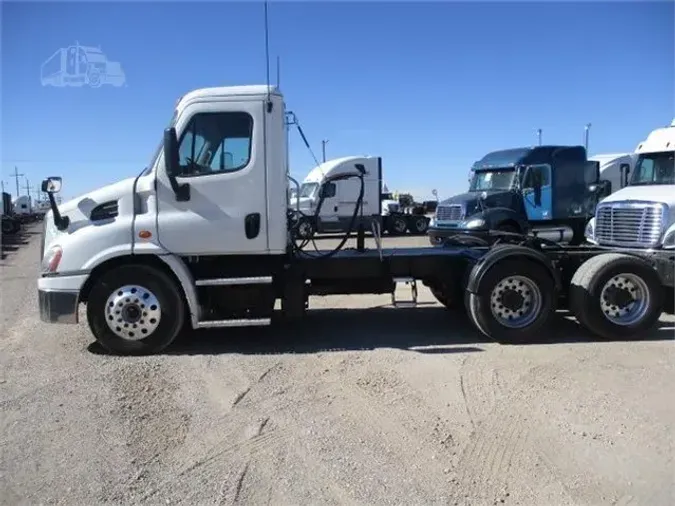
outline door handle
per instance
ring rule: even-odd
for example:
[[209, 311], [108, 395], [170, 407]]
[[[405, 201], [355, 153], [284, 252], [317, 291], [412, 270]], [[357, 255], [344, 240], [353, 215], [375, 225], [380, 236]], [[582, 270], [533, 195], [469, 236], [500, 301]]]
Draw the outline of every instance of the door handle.
[[260, 213], [250, 213], [245, 218], [245, 231], [247, 239], [252, 239], [258, 236], [260, 231], [261, 217]]
[[334, 206], [334, 212], [338, 212], [338, 206]]

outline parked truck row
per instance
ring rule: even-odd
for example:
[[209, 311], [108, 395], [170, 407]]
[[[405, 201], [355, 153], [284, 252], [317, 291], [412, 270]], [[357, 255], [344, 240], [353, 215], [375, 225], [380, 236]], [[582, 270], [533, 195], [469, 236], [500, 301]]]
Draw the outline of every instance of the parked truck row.
[[2, 219], [2, 235], [13, 235], [19, 232], [23, 224], [30, 223], [41, 220], [49, 209], [49, 203], [42, 201], [34, 201], [31, 197], [26, 195], [20, 196], [12, 201], [11, 195], [7, 192], [3, 192]]
[[[501, 342], [521, 342], [541, 335], [557, 308], [567, 308], [591, 333], [606, 338], [636, 336], [653, 326], [667, 306], [674, 287], [675, 245], [672, 130], [659, 137], [663, 150], [649, 159], [644, 147], [639, 155], [654, 162], [648, 178], [646, 161], [637, 162], [644, 181], [658, 181], [662, 193], [648, 195], [639, 204], [624, 200], [604, 201], [591, 234], [596, 244], [571, 245], [530, 234], [487, 229], [480, 232], [461, 230], [438, 245], [421, 248], [383, 248], [377, 222], [382, 198], [380, 157], [362, 157], [341, 161], [317, 176], [311, 207], [289, 205], [288, 112], [281, 92], [275, 86], [214, 87], [192, 91], [179, 99], [164, 133], [163, 145], [142, 173], [58, 205], [54, 196], [60, 190], [61, 178], [47, 178], [41, 188], [49, 194], [51, 208], [44, 221], [41, 273], [37, 283], [41, 320], [53, 323], [78, 323], [80, 304], [86, 305], [86, 319], [95, 338], [109, 351], [122, 354], [150, 354], [166, 348], [182, 330], [269, 325], [276, 321], [297, 322], [303, 319], [311, 295], [350, 294], [391, 294], [393, 307], [416, 307], [418, 282], [427, 286], [446, 307], [460, 309], [483, 334]], [[597, 177], [598, 164], [590, 164], [580, 149], [551, 149], [511, 154], [506, 163], [512, 173], [492, 175], [517, 180], [521, 195], [540, 207], [545, 201], [551, 220], [560, 209], [586, 217], [605, 187]], [[333, 183], [351, 181], [357, 191], [341, 244], [330, 250], [310, 249], [299, 231], [299, 210], [311, 209], [317, 216], [333, 196]], [[572, 184], [584, 183], [584, 200], [543, 195], [545, 166], [552, 185], [569, 176]], [[470, 245], [457, 238], [468, 232], [499, 240]], [[365, 221], [369, 217], [376, 248], [365, 248]], [[574, 176], [553, 171], [550, 166], [578, 166]], [[358, 235], [355, 249], [343, 247], [354, 232]], [[524, 184], [528, 177], [541, 181], [536, 187]], [[407, 287], [409, 295], [403, 300], [400, 290]], [[478, 174], [492, 164], [477, 165]], [[546, 218], [542, 209], [531, 216]]]

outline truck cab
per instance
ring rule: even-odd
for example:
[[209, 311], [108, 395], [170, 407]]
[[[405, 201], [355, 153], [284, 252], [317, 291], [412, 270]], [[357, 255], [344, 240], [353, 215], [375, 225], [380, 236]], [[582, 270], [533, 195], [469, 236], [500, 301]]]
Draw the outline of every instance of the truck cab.
[[[302, 182], [299, 194], [299, 217], [298, 231], [300, 236], [306, 238], [317, 232], [322, 233], [344, 231], [349, 228], [361, 188], [360, 182], [355, 179], [332, 180], [333, 178], [352, 168], [356, 164], [361, 164], [365, 169], [364, 179], [363, 213], [359, 212], [358, 221], [363, 220], [365, 228], [370, 230], [370, 222], [379, 220], [380, 213], [381, 171], [381, 158], [372, 156], [349, 156], [326, 161], [312, 169]], [[297, 208], [297, 201], [292, 201], [292, 207]]]
[[551, 145], [525, 148], [517, 148], [491, 152], [475, 163], [471, 170], [469, 190], [439, 203], [428, 232], [433, 245], [442, 243], [445, 238], [461, 233], [483, 233], [493, 230], [525, 234], [530, 233], [559, 242], [582, 242], [584, 227], [598, 200], [609, 193], [609, 183], [600, 178], [599, 161], [588, 160], [584, 146]]
[[598, 204], [594, 217], [589, 220], [585, 233], [587, 241], [596, 245], [606, 247], [675, 251], [675, 169], [674, 164], [675, 142], [675, 118], [670, 126], [653, 130], [644, 141], [639, 144], [635, 151], [636, 163], [631, 175], [623, 174], [626, 181], [625, 187], [605, 198]]

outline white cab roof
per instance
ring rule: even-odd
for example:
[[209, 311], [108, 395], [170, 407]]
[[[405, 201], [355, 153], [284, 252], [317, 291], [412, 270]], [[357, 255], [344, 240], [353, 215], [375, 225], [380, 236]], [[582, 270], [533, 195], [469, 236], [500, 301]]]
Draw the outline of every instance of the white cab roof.
[[262, 97], [267, 96], [268, 92], [273, 95], [281, 96], [281, 94], [275, 85], [246, 85], [244, 86], [233, 86], [213, 87], [196, 89], [189, 92], [182, 96], [177, 102], [177, 107], [179, 107], [184, 103], [191, 100], [203, 98], [228, 97], [237, 96], [258, 96]]
[[366, 168], [368, 167], [368, 163], [376, 157], [366, 156], [349, 156], [330, 160], [329, 160], [319, 165], [310, 171], [303, 181], [304, 183], [319, 182], [324, 178], [334, 174], [346, 164], [363, 163]]
[[643, 153], [656, 152], [671, 151], [675, 151], [675, 125], [671, 124], [671, 126], [656, 129], [651, 132], [645, 141], [639, 144], [636, 149], [636, 153]]
[[588, 160], [593, 161], [598, 161], [601, 165], [609, 163], [614, 161], [633, 156], [633, 153], [612, 153], [608, 154], [600, 154], [594, 155], [588, 158]]

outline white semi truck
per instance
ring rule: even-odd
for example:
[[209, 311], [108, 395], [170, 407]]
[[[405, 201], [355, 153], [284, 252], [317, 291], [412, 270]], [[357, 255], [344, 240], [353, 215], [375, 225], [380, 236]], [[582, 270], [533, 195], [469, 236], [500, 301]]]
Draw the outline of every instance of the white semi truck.
[[622, 189], [609, 195], [598, 204], [595, 214], [586, 227], [586, 240], [599, 246], [623, 248], [638, 248], [648, 250], [669, 250], [675, 257], [675, 169], [674, 165], [675, 143], [675, 118], [670, 126], [655, 129], [636, 148], [634, 154], [636, 161], [631, 174], [623, 173]]
[[[446, 307], [462, 307], [479, 332], [503, 342], [523, 342], [541, 335], [557, 307], [570, 307], [579, 320], [600, 337], [637, 336], [653, 326], [662, 312], [662, 292], [669, 279], [661, 274], [673, 268], [672, 257], [649, 255], [642, 251], [562, 246], [531, 237], [505, 234], [500, 245], [477, 247], [448, 243], [440, 247], [412, 248], [382, 248], [379, 236], [373, 249], [365, 248], [362, 227], [355, 248], [344, 249], [348, 234], [335, 249], [314, 251], [301, 247], [288, 203], [287, 117], [285, 102], [277, 87], [263, 85], [198, 89], [179, 99], [161, 145], [144, 172], [59, 205], [54, 196], [60, 189], [61, 178], [47, 178], [41, 186], [50, 199], [51, 211], [45, 215], [41, 271], [37, 284], [41, 320], [53, 323], [77, 323], [80, 304], [86, 305], [86, 318], [93, 335], [106, 349], [119, 354], [146, 354], [165, 349], [182, 330], [269, 325], [278, 319], [289, 322], [302, 319], [311, 295], [376, 293], [391, 294], [393, 307], [415, 307], [418, 281], [424, 283]], [[345, 165], [321, 185], [354, 178], [359, 184], [359, 194], [349, 227], [351, 233], [364, 201], [366, 166], [359, 162]], [[401, 284], [410, 287], [410, 298], [400, 300]], [[232, 153], [232, 163], [224, 163], [224, 152]], [[275, 302], [280, 300], [281, 310], [275, 312]], [[618, 275], [631, 281], [617, 283]]]
[[[344, 232], [348, 227], [358, 199], [361, 183], [355, 179], [345, 179], [330, 181], [334, 174], [338, 174], [357, 163], [364, 165], [365, 173], [363, 178], [364, 188], [364, 195], [357, 220], [362, 223], [366, 230], [371, 230], [373, 222], [392, 235], [401, 235], [407, 232], [414, 234], [425, 234], [430, 219], [422, 214], [404, 213], [398, 201], [394, 200], [383, 182], [382, 167], [382, 158], [373, 156], [349, 156], [326, 161], [312, 169], [302, 182], [299, 194], [299, 209], [300, 213], [298, 231], [302, 237], [307, 238], [316, 232]], [[321, 209], [317, 209], [320, 199], [322, 203]], [[323, 195], [319, 194], [319, 188], [323, 188]]]

